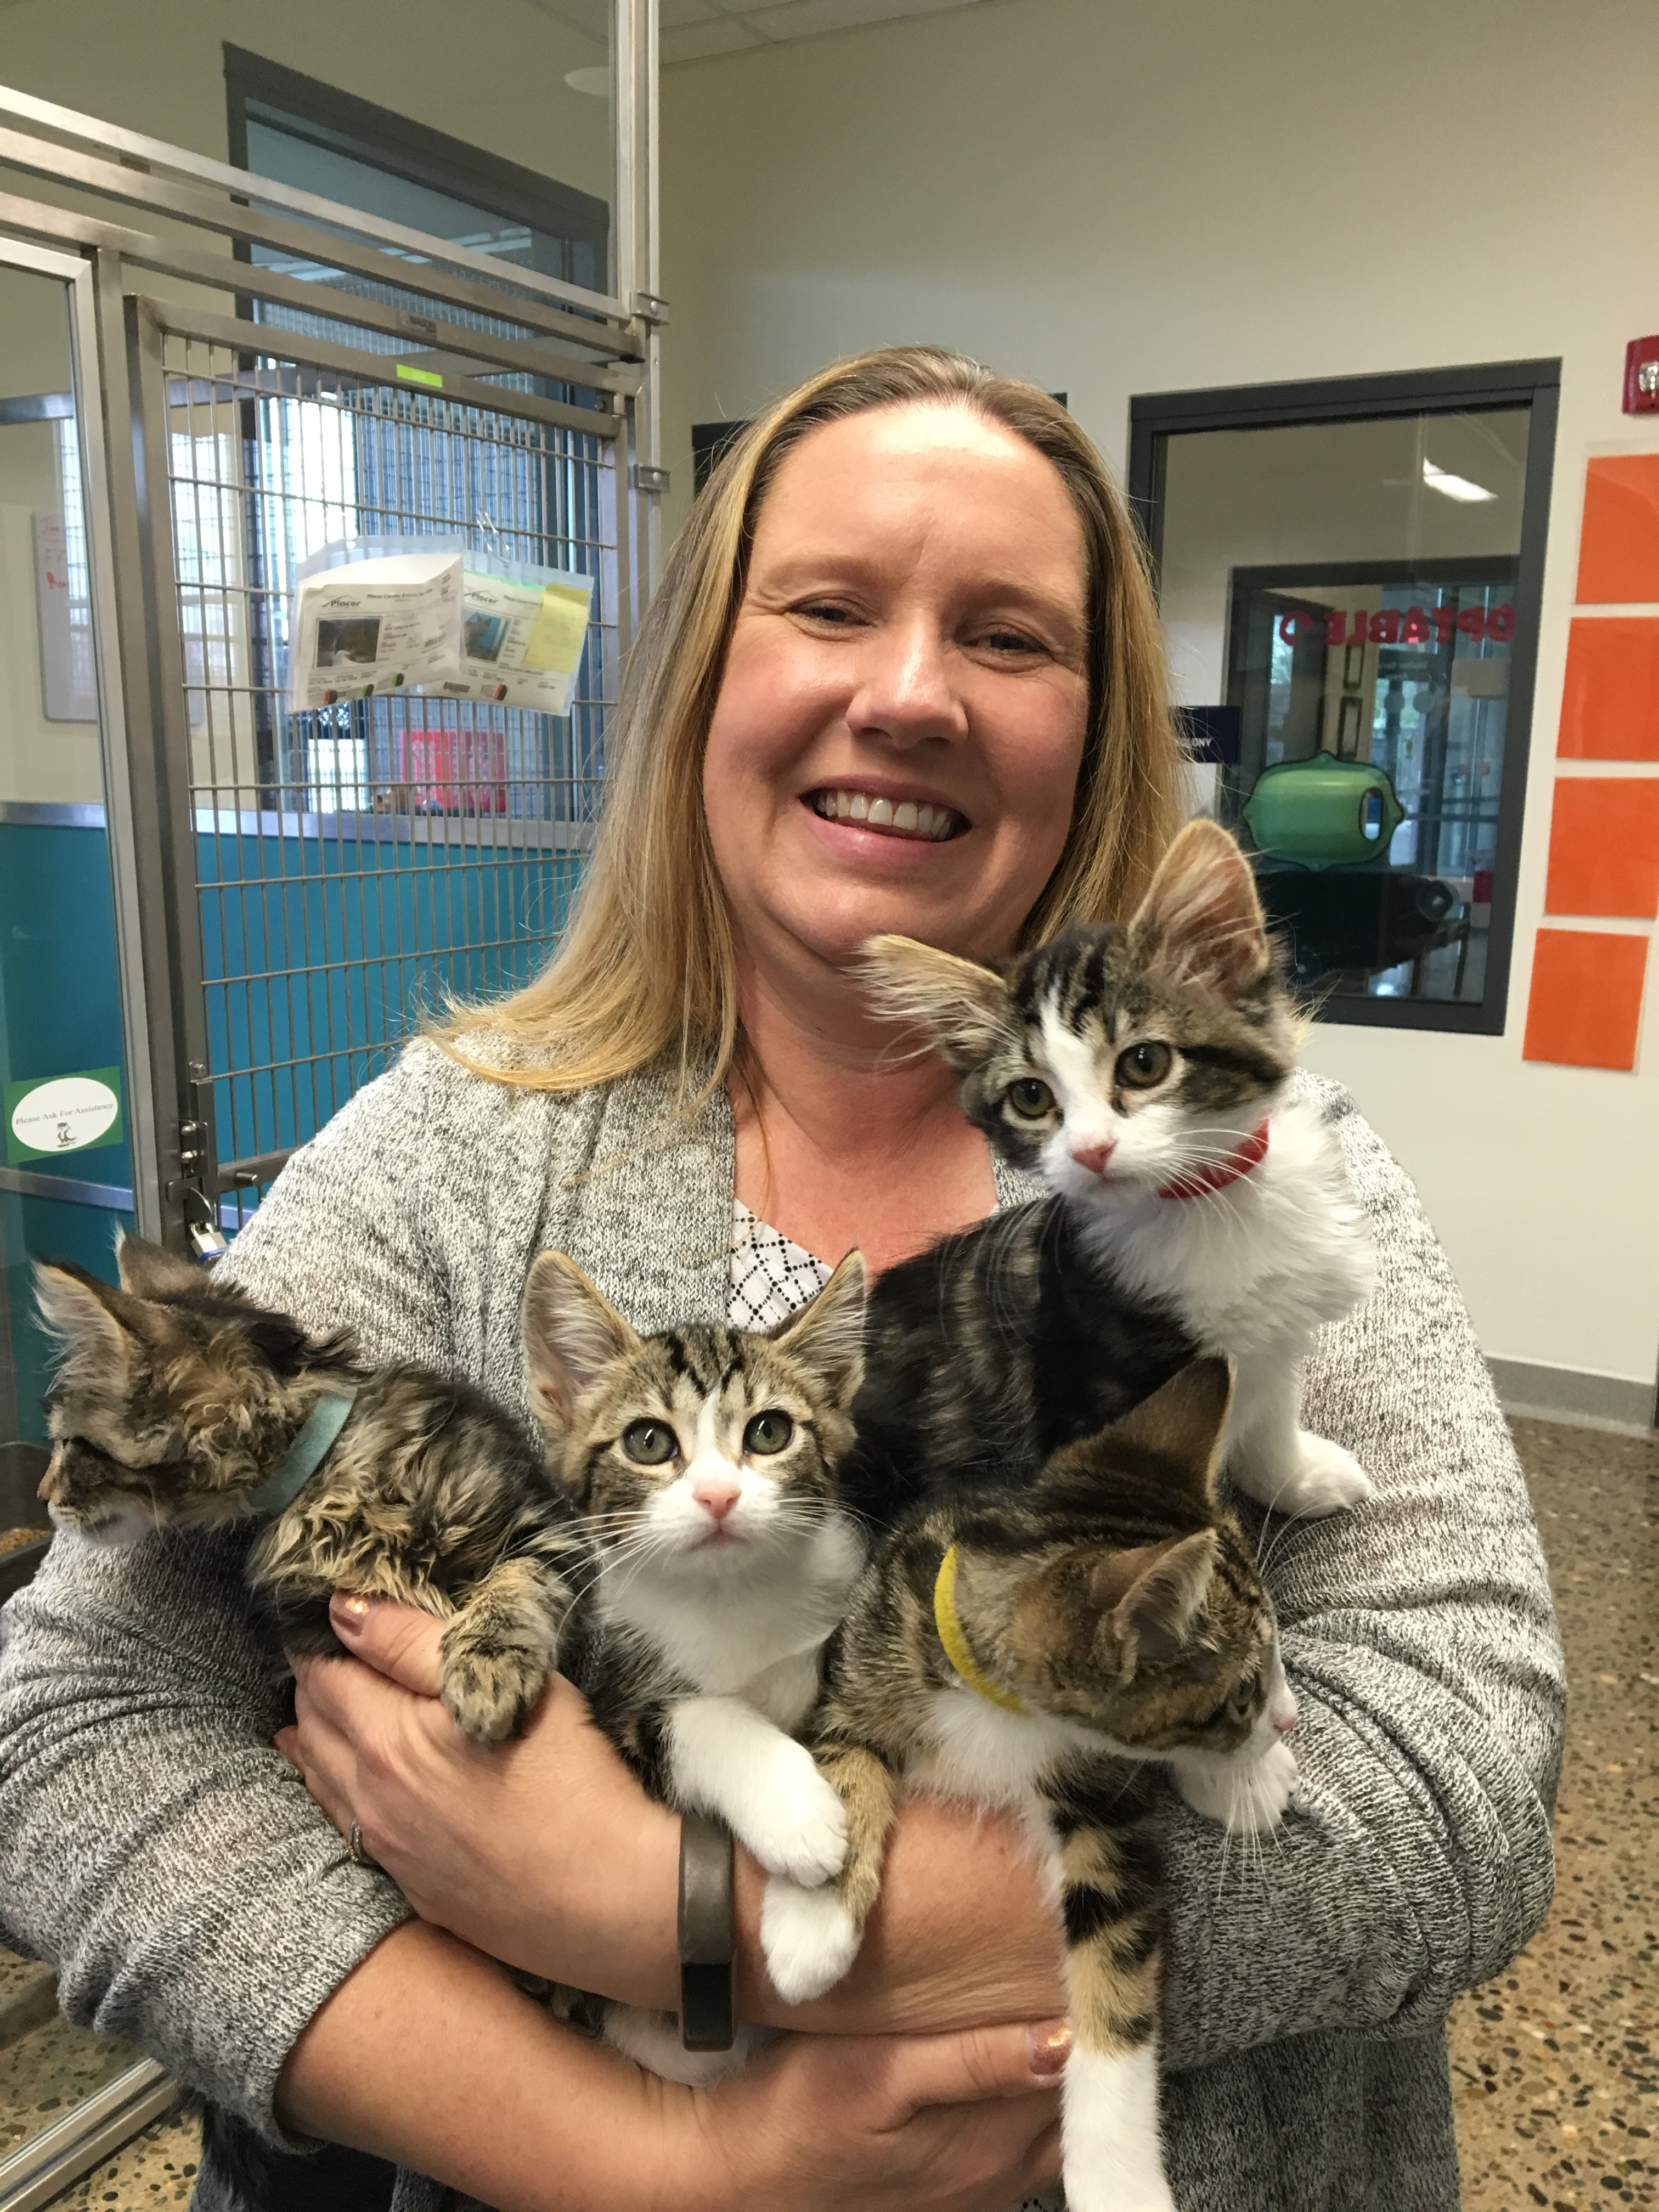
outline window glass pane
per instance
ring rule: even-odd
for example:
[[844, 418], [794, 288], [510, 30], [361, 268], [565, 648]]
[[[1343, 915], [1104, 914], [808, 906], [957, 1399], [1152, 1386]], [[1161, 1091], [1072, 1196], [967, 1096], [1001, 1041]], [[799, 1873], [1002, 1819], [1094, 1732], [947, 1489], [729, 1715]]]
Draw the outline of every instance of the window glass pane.
[[1252, 851], [1264, 902], [1291, 945], [1298, 978], [1325, 998], [1394, 998], [1478, 1006], [1483, 1002], [1503, 797], [1529, 410], [1512, 408], [1166, 435], [1159, 516], [1162, 601], [1177, 697], [1189, 706], [1231, 709], [1211, 724], [1221, 736], [1205, 796]]

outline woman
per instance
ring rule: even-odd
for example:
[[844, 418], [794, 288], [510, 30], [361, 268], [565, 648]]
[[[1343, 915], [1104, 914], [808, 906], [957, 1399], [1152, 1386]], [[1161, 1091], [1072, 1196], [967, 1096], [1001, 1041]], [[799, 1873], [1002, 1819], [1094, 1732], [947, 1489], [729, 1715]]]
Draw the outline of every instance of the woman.
[[[529, 1260], [546, 1245], [571, 1251], [638, 1326], [799, 1302], [854, 1243], [878, 1267], [1024, 1193], [956, 1111], [944, 1072], [895, 1054], [846, 977], [848, 956], [879, 929], [988, 955], [1132, 903], [1174, 821], [1177, 781], [1151, 601], [1126, 515], [1085, 439], [1042, 395], [929, 349], [902, 349], [831, 368], [754, 425], [692, 517], [643, 629], [620, 722], [621, 756], [586, 890], [558, 958], [532, 989], [412, 1050], [295, 1159], [223, 1267], [263, 1300], [472, 1376], [524, 1407], [517, 1304]], [[673, 2001], [676, 1822], [643, 1800], [559, 1684], [520, 1742], [488, 1755], [461, 1741], [433, 1698], [433, 1627], [393, 1607], [336, 1608], [356, 1663], [308, 1666], [287, 1749], [333, 1826], [266, 1742], [275, 1716], [241, 1620], [234, 1536], [106, 1556], [58, 1548], [16, 1612], [1, 1675], [0, 1896], [18, 1940], [57, 1959], [72, 2013], [135, 2037], [268, 2132], [360, 2145], [502, 2208], [736, 2207], [995, 2212], [1053, 2179], [1060, 1992], [1048, 1910], [1011, 1832], [921, 1805], [902, 1817], [878, 1916], [848, 1984], [787, 2024], [811, 2029], [708, 2098], [645, 2080], [519, 1998], [493, 1959], [647, 2004]], [[1358, 1452], [1380, 1487], [1364, 1511], [1285, 1533], [1272, 1553], [1305, 1778], [1294, 1816], [1262, 1855], [1229, 1862], [1220, 1832], [1173, 1804], [1165, 2116], [1176, 2197], [1196, 2212], [1456, 2203], [1442, 2018], [1453, 1993], [1507, 1960], [1546, 1910], [1560, 1705], [1559, 1662], [1525, 1492], [1455, 1291], [1404, 1180], [1344, 1099], [1324, 1095], [1377, 1233], [1382, 1286], [1310, 1368], [1309, 1421]], [[758, 1881], [741, 1867], [740, 2009], [786, 2022], [754, 1960]], [[338, 1840], [352, 1823], [417, 1911]], [[406, 2179], [410, 2212], [439, 2193]]]

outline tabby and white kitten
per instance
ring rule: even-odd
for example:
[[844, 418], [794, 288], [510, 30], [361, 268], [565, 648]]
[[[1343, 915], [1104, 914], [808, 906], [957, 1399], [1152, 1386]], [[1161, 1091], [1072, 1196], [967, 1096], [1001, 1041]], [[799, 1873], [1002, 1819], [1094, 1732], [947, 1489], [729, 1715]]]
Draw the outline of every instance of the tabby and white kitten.
[[[797, 1737], [818, 1699], [821, 1656], [866, 1558], [859, 1528], [836, 1504], [835, 1470], [853, 1440], [849, 1409], [862, 1375], [866, 1278], [861, 1256], [849, 1254], [811, 1304], [766, 1334], [701, 1323], [641, 1338], [567, 1256], [547, 1251], [532, 1267], [524, 1297], [524, 1336], [532, 1407], [547, 1437], [550, 1458], [591, 1534], [600, 1571], [571, 1615], [560, 1666], [589, 1698], [594, 1720], [657, 1802], [722, 1819], [763, 1867], [806, 1892], [838, 1873], [847, 1848], [842, 1804]], [[625, 2052], [661, 2075], [705, 2083], [741, 2063], [764, 2036], [745, 2027], [729, 2054], [685, 2052], [675, 2017], [582, 1997], [580, 2013]]]
[[246, 1577], [275, 1653], [338, 1653], [327, 1609], [337, 1591], [396, 1598], [443, 1618], [441, 1697], [459, 1727], [481, 1743], [501, 1741], [535, 1707], [556, 1663], [560, 1634], [589, 1557], [580, 1526], [519, 1425], [476, 1387], [409, 1362], [371, 1370], [344, 1331], [313, 1341], [291, 1317], [261, 1309], [226, 1280], [131, 1236], [118, 1249], [118, 1290], [67, 1263], [36, 1267], [39, 1310], [64, 1350], [46, 1405], [54, 1450], [40, 1489], [55, 1525], [103, 1544], [125, 1545], [166, 1528], [226, 1522], [248, 1515], [322, 1399], [356, 1392], [345, 1425], [296, 1496], [261, 1529], [248, 1554]]
[[1370, 1480], [1349, 1452], [1299, 1426], [1300, 1366], [1320, 1326], [1347, 1313], [1372, 1286], [1369, 1227], [1350, 1187], [1336, 1141], [1314, 1107], [1288, 1097], [1299, 1029], [1281, 959], [1268, 937], [1251, 869], [1231, 837], [1213, 821], [1196, 820], [1177, 836], [1127, 927], [1076, 927], [1017, 961], [983, 966], [899, 937], [876, 938], [866, 951], [875, 1003], [922, 1028], [962, 1078], [962, 1106], [1006, 1160], [1041, 1172], [1061, 1202], [1062, 1231], [1103, 1264], [1132, 1316], [1171, 1320], [1197, 1348], [1232, 1360], [1237, 1385], [1224, 1448], [1229, 1473], [1251, 1496], [1288, 1514], [1320, 1515], [1354, 1504], [1370, 1495]]
[[1016, 1811], [1051, 1881], [1064, 1929], [1073, 2046], [1063, 2082], [1063, 2172], [1068, 2212], [1175, 2212], [1159, 2151], [1157, 2054], [1165, 1911], [1159, 1865], [1157, 1765], [1214, 1774], [1210, 1794], [1245, 1828], [1283, 1806], [1278, 1772], [1297, 1711], [1284, 1677], [1273, 1613], [1251, 1546], [1213, 1491], [1230, 1387], [1224, 1362], [1196, 1361], [1116, 1424], [1055, 1454], [1035, 1483], [932, 1507], [900, 1526], [876, 1555], [830, 1649], [813, 1743], [821, 1769], [846, 1806], [848, 1846], [839, 1877], [815, 1889], [769, 1881], [761, 1925], [769, 1975], [786, 1999], [801, 2002], [834, 1984], [850, 1965], [879, 1887], [885, 1838], [899, 1796], [917, 1790]]

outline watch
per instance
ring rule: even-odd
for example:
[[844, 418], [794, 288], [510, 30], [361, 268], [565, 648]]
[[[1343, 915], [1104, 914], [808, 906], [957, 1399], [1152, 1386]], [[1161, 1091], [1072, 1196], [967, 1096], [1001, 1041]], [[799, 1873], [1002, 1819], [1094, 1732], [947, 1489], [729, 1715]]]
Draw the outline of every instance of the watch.
[[690, 2051], [730, 2051], [734, 2040], [732, 1964], [735, 1953], [734, 1849], [732, 1832], [721, 1824], [696, 1813], [684, 1812], [681, 1818], [678, 1947], [680, 1966], [680, 2021], [682, 2045]]

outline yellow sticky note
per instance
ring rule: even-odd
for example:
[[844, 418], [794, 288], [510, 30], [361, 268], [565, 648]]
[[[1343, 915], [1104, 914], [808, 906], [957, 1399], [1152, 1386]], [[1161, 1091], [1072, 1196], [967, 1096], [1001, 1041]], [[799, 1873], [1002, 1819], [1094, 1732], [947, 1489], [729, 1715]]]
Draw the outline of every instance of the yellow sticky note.
[[525, 650], [523, 665], [526, 670], [565, 674], [574, 672], [579, 665], [587, 629], [590, 593], [582, 588], [557, 584], [547, 585]]

